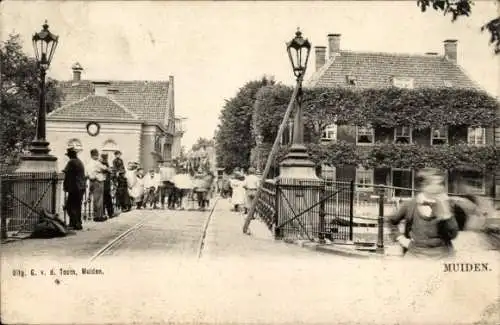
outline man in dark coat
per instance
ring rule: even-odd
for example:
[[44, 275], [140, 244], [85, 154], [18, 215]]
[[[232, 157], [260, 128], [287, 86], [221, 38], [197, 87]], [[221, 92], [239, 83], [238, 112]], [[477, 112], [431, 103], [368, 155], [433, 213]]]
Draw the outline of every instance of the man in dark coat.
[[85, 169], [83, 164], [77, 156], [77, 152], [74, 147], [69, 147], [66, 154], [70, 159], [65, 167], [63, 171], [65, 175], [63, 186], [64, 191], [68, 193], [66, 204], [66, 209], [70, 219], [69, 226], [77, 230], [81, 230], [82, 228], [81, 211], [82, 201], [86, 187]]
[[[106, 213], [108, 218], [113, 218], [114, 216], [114, 210], [111, 191], [112, 179], [111, 181], [112, 175], [113, 174], [109, 171], [105, 173], [104, 187], [103, 196], [103, 207]], [[105, 166], [109, 168], [108, 158], [108, 154], [101, 154], [101, 163]]]

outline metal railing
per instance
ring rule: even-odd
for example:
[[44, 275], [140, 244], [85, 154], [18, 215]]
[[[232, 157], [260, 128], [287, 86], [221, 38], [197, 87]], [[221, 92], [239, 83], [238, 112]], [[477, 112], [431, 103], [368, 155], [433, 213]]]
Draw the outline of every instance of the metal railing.
[[[388, 241], [389, 233], [385, 223], [385, 218], [395, 212], [404, 201], [411, 199], [416, 193], [415, 189], [373, 184], [359, 184], [351, 181], [315, 180], [279, 179], [275, 180], [266, 180], [263, 184], [263, 190], [257, 204], [256, 211], [258, 216], [267, 224], [268, 228], [273, 230], [276, 239], [302, 239], [324, 243], [328, 240], [333, 242], [351, 244], [373, 251], [384, 252], [384, 243]], [[396, 191], [404, 191], [409, 195], [405, 197], [396, 197], [392, 194]], [[460, 193], [449, 193], [450, 196], [460, 196], [465, 195]]]
[[1, 235], [2, 239], [22, 233], [31, 233], [40, 218], [39, 214], [43, 209], [54, 214], [60, 212], [60, 197], [58, 194], [62, 189], [62, 185], [63, 175], [58, 173], [17, 173], [0, 175], [0, 207]]

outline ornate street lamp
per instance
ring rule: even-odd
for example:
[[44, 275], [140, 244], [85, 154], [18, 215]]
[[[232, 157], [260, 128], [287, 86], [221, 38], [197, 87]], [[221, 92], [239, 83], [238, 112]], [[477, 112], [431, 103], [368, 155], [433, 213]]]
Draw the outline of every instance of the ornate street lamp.
[[302, 87], [302, 83], [306, 70], [311, 48], [311, 44], [307, 39], [303, 38], [300, 30], [297, 30], [295, 36], [291, 41], [286, 43], [287, 50], [294, 74], [296, 78], [298, 91], [295, 103], [296, 107], [296, 111], [293, 124], [293, 133], [292, 144], [288, 154], [280, 165], [281, 169], [280, 176], [288, 178], [316, 178], [314, 170], [314, 164], [309, 158], [306, 147], [304, 145], [304, 140], [302, 102], [303, 94]]
[[55, 52], [58, 42], [58, 36], [49, 31], [49, 26], [46, 20], [41, 31], [33, 35], [32, 40], [38, 68], [40, 73], [40, 98], [37, 122], [37, 126], [35, 139], [32, 141], [30, 149], [32, 157], [28, 160], [43, 160], [54, 161], [58, 158], [48, 155], [50, 150], [48, 147], [49, 144], [46, 140], [46, 115], [45, 92], [45, 82], [46, 72], [49, 67]]
[[296, 79], [302, 78], [305, 73], [311, 48], [311, 44], [308, 40], [303, 38], [301, 33], [299, 29], [297, 29], [296, 35], [291, 41], [286, 43], [288, 55], [293, 69], [294, 75], [298, 78]]

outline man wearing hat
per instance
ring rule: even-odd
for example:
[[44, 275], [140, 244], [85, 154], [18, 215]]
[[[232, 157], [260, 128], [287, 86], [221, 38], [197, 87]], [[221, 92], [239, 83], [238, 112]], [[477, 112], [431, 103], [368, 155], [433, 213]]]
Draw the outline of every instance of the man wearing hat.
[[109, 168], [105, 173], [105, 179], [103, 185], [103, 205], [104, 211], [109, 219], [114, 217], [114, 208], [113, 204], [111, 191], [112, 183], [112, 173], [113, 169], [109, 169], [110, 168], [108, 161], [108, 153], [101, 153], [101, 163], [105, 166]]
[[77, 156], [77, 150], [73, 147], [68, 147], [66, 155], [68, 156], [69, 160], [63, 171], [65, 175], [63, 185], [63, 190], [68, 193], [66, 203], [66, 210], [69, 216], [69, 226], [77, 230], [82, 230], [81, 209], [83, 196], [86, 188], [85, 169], [83, 163]]

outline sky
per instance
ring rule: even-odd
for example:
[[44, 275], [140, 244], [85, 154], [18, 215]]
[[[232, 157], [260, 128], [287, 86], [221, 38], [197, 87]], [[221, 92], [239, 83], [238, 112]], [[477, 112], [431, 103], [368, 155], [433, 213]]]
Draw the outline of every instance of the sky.
[[[30, 39], [33, 33], [39, 31], [46, 18], [52, 31], [61, 38], [47, 76], [60, 80], [72, 79], [71, 65], [78, 61], [84, 68], [83, 79], [149, 80], [167, 80], [170, 75], [174, 75], [176, 115], [187, 118], [187, 130], [182, 143], [189, 148], [199, 137], [212, 137], [217, 126], [219, 114], [226, 100], [234, 96], [246, 82], [271, 74], [279, 82], [292, 85], [294, 80], [284, 43], [293, 38], [298, 26], [314, 46], [327, 46], [327, 33], [342, 33], [340, 49], [380, 52], [415, 53], [436, 52], [443, 54], [443, 39], [458, 39], [458, 62], [472, 79], [493, 96], [500, 96], [499, 76], [500, 56], [493, 55], [493, 48], [488, 45], [489, 34], [480, 32], [480, 26], [498, 14], [497, 1], [477, 1], [473, 7], [472, 16], [451, 24], [451, 18], [431, 10], [423, 14], [416, 5], [416, 1], [375, 1], [247, 2], [101, 1], [2, 1], [1, 6], [1, 39], [5, 40], [10, 33], [19, 33], [24, 41], [24, 47], [27, 55], [34, 55]], [[313, 50], [306, 78], [315, 70]]]

